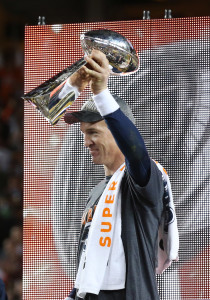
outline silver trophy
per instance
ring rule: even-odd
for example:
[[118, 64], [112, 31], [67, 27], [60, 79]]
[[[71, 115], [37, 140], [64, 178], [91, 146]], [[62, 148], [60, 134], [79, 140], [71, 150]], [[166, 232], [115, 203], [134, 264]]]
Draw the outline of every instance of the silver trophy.
[[[130, 42], [125, 37], [120, 34], [110, 30], [93, 30], [80, 35], [81, 45], [85, 55], [89, 55], [93, 49], [99, 50], [105, 54], [109, 62], [111, 70], [111, 74], [116, 75], [128, 75], [137, 71], [139, 66], [139, 62], [138, 57], [134, 48]], [[22, 97], [38, 109], [47, 120], [54, 126], [64, 114], [67, 108], [71, 106], [75, 100], [75, 96], [74, 92], [68, 93], [60, 99], [59, 95], [66, 81], [73, 73], [77, 72], [80, 68], [86, 64], [85, 58], [81, 58], [81, 59], [37, 87]]]

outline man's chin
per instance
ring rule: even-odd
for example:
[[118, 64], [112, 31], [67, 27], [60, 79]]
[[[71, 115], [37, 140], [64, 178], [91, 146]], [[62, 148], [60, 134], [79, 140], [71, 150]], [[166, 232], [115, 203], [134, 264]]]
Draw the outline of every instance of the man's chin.
[[103, 164], [99, 158], [92, 156], [92, 161], [95, 165], [99, 165]]
[[92, 162], [96, 165], [101, 165], [102, 163], [97, 160], [96, 160], [92, 158]]

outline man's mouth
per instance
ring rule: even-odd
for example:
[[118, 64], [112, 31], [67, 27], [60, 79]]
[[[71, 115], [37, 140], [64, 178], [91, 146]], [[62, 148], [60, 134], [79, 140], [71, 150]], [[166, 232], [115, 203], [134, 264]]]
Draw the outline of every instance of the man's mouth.
[[93, 156], [97, 154], [98, 154], [98, 149], [91, 149], [89, 150], [91, 155]]

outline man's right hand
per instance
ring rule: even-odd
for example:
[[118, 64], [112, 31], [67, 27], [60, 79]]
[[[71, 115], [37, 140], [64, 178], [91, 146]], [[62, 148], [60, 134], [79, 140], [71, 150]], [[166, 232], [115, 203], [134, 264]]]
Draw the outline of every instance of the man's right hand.
[[89, 73], [88, 75], [86, 71], [85, 73], [84, 67], [81, 67], [80, 69], [69, 77], [69, 79], [68, 79], [71, 86], [75, 86], [78, 90], [80, 92], [82, 92], [86, 87], [89, 83], [91, 79]]

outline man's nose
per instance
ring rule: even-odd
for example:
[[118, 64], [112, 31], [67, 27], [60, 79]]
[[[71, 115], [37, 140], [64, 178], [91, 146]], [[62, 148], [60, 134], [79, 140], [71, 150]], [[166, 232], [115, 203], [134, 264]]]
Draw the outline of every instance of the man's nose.
[[91, 139], [89, 139], [91, 138], [87, 136], [89, 135], [84, 135], [84, 146], [88, 148], [92, 143]]

